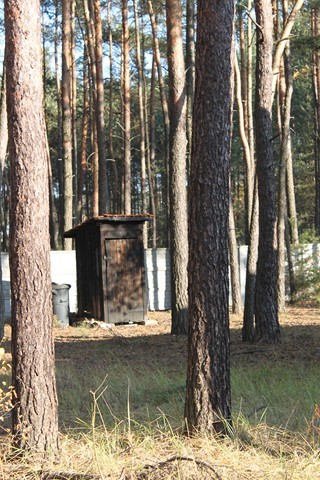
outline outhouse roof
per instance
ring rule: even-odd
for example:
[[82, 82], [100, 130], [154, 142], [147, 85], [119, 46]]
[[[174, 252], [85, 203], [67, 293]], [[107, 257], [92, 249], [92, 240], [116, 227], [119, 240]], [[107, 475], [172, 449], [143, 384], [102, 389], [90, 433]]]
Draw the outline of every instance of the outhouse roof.
[[123, 223], [133, 222], [142, 222], [150, 220], [154, 216], [150, 214], [132, 214], [128, 215], [120, 214], [103, 214], [103, 215], [91, 217], [69, 230], [62, 235], [66, 238], [71, 238], [75, 237], [78, 230], [86, 226], [86, 225], [96, 223], [96, 224], [103, 223], [118, 223], [125, 222]]

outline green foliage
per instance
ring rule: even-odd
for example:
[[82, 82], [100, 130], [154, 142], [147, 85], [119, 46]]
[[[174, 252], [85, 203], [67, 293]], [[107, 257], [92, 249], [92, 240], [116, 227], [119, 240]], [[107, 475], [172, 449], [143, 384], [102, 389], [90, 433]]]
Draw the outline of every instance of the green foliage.
[[294, 298], [294, 301], [299, 302], [312, 302], [320, 305], [320, 252], [318, 244], [308, 244], [310, 245], [300, 246], [293, 251], [295, 268], [295, 280], [297, 291]]

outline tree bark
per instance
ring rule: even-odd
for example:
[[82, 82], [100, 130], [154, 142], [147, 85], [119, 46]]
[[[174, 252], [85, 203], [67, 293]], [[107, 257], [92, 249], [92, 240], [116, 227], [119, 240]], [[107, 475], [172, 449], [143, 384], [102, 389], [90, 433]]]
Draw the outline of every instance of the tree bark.
[[35, 452], [54, 452], [58, 446], [57, 400], [54, 367], [54, 351], [52, 331], [52, 317], [50, 259], [48, 178], [48, 170], [43, 99], [40, 23], [40, 0], [8, 0], [5, 4], [6, 51], [7, 81], [7, 100], [10, 137], [9, 141], [10, 171], [12, 193], [10, 215], [10, 254], [12, 317], [12, 376], [15, 395], [12, 421], [14, 442], [18, 448]]
[[120, 200], [119, 197], [119, 183], [118, 174], [117, 161], [114, 157], [113, 134], [113, 109], [114, 87], [113, 60], [113, 37], [112, 33], [111, 12], [111, 0], [108, 0], [108, 28], [109, 50], [109, 66], [110, 76], [109, 103], [109, 118], [108, 125], [109, 147], [109, 151], [110, 161], [112, 161], [113, 173], [113, 212], [116, 213], [119, 211]]
[[[141, 190], [142, 214], [147, 212], [146, 183], [146, 145], [144, 105], [144, 99], [143, 88], [144, 82], [141, 58], [140, 35], [140, 28], [138, 12], [136, 0], [132, 1], [134, 6], [135, 26], [136, 52], [138, 75], [138, 89], [139, 111], [140, 140], [140, 152], [141, 174]], [[144, 248], [148, 247], [148, 241], [147, 222], [145, 222], [143, 229], [143, 238]]]
[[[314, 50], [312, 55], [313, 65], [313, 80], [314, 102], [314, 138], [315, 166], [314, 170], [315, 178], [315, 230], [317, 235], [320, 235], [320, 53], [318, 50]], [[311, 23], [312, 35], [315, 37], [320, 34], [320, 8], [315, 5], [312, 9], [311, 18]]]
[[230, 148], [232, 93], [232, 56], [234, 5], [233, 0], [198, 0], [198, 32], [196, 56], [196, 86], [195, 90], [190, 195], [189, 262], [189, 323], [188, 366], [185, 410], [186, 428], [189, 433], [212, 434], [226, 432], [231, 416], [229, 342], [228, 279], [228, 236]]
[[85, 181], [85, 177], [87, 169], [87, 144], [88, 138], [89, 116], [89, 94], [88, 90], [89, 86], [88, 78], [88, 74], [87, 57], [84, 51], [83, 76], [83, 116], [82, 120], [81, 143], [81, 147], [80, 162], [78, 170], [78, 176], [77, 199], [77, 211], [78, 221], [82, 223], [83, 217], [83, 189]]
[[151, 69], [150, 92], [150, 113], [149, 130], [150, 128], [149, 136], [150, 140], [149, 144], [150, 148], [150, 152], [149, 181], [152, 186], [151, 207], [151, 211], [154, 216], [153, 223], [153, 228], [152, 247], [155, 248], [157, 247], [157, 219], [158, 211], [156, 201], [156, 188], [155, 183], [153, 180], [152, 172], [152, 168], [156, 169], [155, 168], [155, 163], [156, 159], [155, 152], [155, 88], [156, 78], [155, 80], [156, 69], [155, 54], [153, 53], [152, 65]]
[[63, 186], [64, 182], [63, 173], [63, 144], [62, 121], [62, 99], [59, 66], [59, 11], [58, 0], [55, 0], [55, 22], [54, 45], [55, 73], [56, 90], [57, 112], [57, 151], [58, 157], [57, 161], [58, 183], [59, 187], [58, 208], [58, 218], [60, 239], [62, 236], [64, 227], [63, 223], [64, 211], [63, 205], [64, 201], [63, 194]]
[[276, 218], [274, 172], [272, 118], [272, 82], [273, 78], [272, 63], [273, 35], [272, 7], [270, 0], [255, 0], [256, 19], [259, 26], [257, 30], [256, 94], [255, 110], [256, 130], [256, 147], [259, 205], [259, 238], [255, 306], [255, 340], [273, 343], [280, 341], [280, 329], [278, 320], [276, 286], [277, 270], [277, 257], [275, 236], [276, 232]]
[[238, 253], [238, 249], [236, 235], [235, 223], [234, 218], [234, 214], [231, 195], [230, 197], [229, 220], [229, 234], [228, 238], [229, 252], [230, 272], [231, 282], [232, 309], [233, 314], [242, 314], [242, 303], [240, 285]]
[[[64, 187], [63, 194], [64, 216], [63, 229], [66, 231], [72, 228], [73, 198], [73, 182], [72, 159], [72, 121], [71, 98], [71, 48], [70, 41], [71, 19], [71, 0], [65, 0], [62, 4], [62, 103], [63, 125], [63, 155]], [[64, 250], [72, 250], [72, 239], [64, 239]]]
[[195, 0], [187, 0], [187, 16], [186, 49], [186, 84], [187, 106], [187, 171], [189, 172], [191, 159], [192, 139], [192, 116], [194, 97], [195, 68]]
[[[8, 145], [8, 127], [6, 90], [6, 72], [5, 65], [3, 65], [3, 71], [1, 88], [0, 103], [0, 190], [2, 198], [0, 208], [0, 221], [1, 229], [3, 226], [3, 216], [4, 212], [3, 197], [4, 199], [3, 190], [3, 176], [4, 166], [6, 162], [7, 157]], [[2, 265], [0, 261], [0, 342], [2, 341], [4, 334], [4, 297], [2, 279]], [[2, 246], [0, 241], [0, 259], [1, 261], [1, 254]]]
[[253, 342], [254, 338], [255, 301], [256, 278], [257, 272], [258, 247], [259, 243], [259, 204], [257, 178], [256, 177], [254, 192], [252, 216], [250, 223], [250, 230], [248, 250], [247, 260], [246, 275], [245, 296], [244, 313], [242, 333], [242, 342]]
[[130, 39], [128, 21], [128, 0], [122, 0], [122, 16], [123, 38], [123, 96], [124, 118], [124, 214], [131, 214], [131, 105], [130, 82]]
[[94, 14], [95, 36], [95, 50], [96, 72], [96, 103], [95, 110], [96, 114], [97, 138], [99, 157], [99, 214], [103, 214], [109, 212], [109, 194], [107, 174], [106, 161], [105, 135], [104, 102], [103, 68], [102, 61], [102, 34], [101, 9], [100, 0], [94, 0]]
[[165, 89], [165, 85], [162, 73], [161, 59], [159, 43], [157, 31], [157, 24], [153, 9], [152, 1], [148, 0], [148, 10], [150, 18], [152, 28], [153, 36], [154, 52], [154, 56], [157, 67], [160, 95], [163, 117], [164, 124], [165, 142], [165, 176], [163, 193], [164, 215], [165, 220], [164, 225], [166, 231], [169, 207], [169, 190], [168, 186], [169, 178], [169, 146], [170, 124], [168, 106]]
[[181, 5], [180, 0], [166, 0], [167, 28], [167, 48], [169, 83], [170, 144], [169, 174], [170, 202], [170, 242], [171, 276], [172, 312], [172, 321], [171, 334], [187, 334], [188, 326], [188, 275], [187, 271], [188, 257], [188, 238], [186, 168], [186, 97], [185, 74], [182, 35]]

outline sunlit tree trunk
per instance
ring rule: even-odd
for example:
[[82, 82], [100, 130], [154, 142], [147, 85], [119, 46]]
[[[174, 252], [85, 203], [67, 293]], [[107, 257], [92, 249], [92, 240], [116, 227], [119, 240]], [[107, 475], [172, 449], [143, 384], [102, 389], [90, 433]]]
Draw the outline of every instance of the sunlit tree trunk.
[[157, 24], [153, 9], [152, 1], [148, 0], [148, 8], [152, 29], [153, 34], [154, 52], [154, 57], [156, 62], [157, 68], [159, 86], [161, 103], [164, 123], [165, 143], [165, 177], [163, 193], [164, 206], [165, 226], [165, 230], [167, 230], [166, 225], [168, 216], [169, 202], [169, 190], [168, 186], [169, 178], [169, 136], [170, 124], [167, 97], [166, 99], [165, 85], [162, 73], [161, 59], [159, 43], [157, 31]]
[[96, 107], [95, 105], [97, 136], [99, 163], [99, 214], [103, 214], [109, 212], [109, 195], [107, 174], [106, 161], [105, 134], [104, 130], [105, 126], [104, 111], [104, 93], [103, 76], [102, 53], [102, 34], [101, 9], [100, 0], [94, 0], [94, 15], [95, 37], [95, 50], [96, 72]]
[[[72, 121], [71, 98], [71, 46], [70, 42], [71, 34], [71, 0], [65, 0], [62, 4], [62, 102], [63, 124], [63, 155], [64, 177], [64, 188], [63, 192], [64, 206], [64, 218], [63, 229], [66, 231], [72, 228], [73, 198], [73, 181], [72, 158]], [[72, 247], [72, 239], [64, 239], [64, 249], [69, 251]]]
[[75, 22], [76, 4], [76, 0], [71, 0], [71, 11], [70, 32], [71, 36], [70, 40], [71, 56], [71, 111], [72, 133], [72, 157], [73, 179], [73, 211], [76, 212], [77, 210], [77, 188], [78, 166], [78, 162], [77, 158], [78, 154], [77, 149], [77, 85], [76, 62], [76, 37]]
[[113, 174], [113, 212], [116, 213], [119, 211], [119, 186], [117, 160], [114, 156], [113, 135], [113, 109], [114, 87], [113, 60], [113, 37], [112, 33], [111, 10], [111, 0], [108, 0], [108, 28], [109, 50], [109, 70], [110, 74], [109, 91], [109, 116], [108, 125], [109, 147], [109, 151], [110, 161], [112, 162]]
[[[315, 230], [318, 235], [320, 235], [320, 50], [314, 50], [312, 55], [313, 63], [313, 81], [315, 121], [314, 123], [315, 127], [315, 140], [314, 142], [315, 160]], [[311, 20], [312, 30], [312, 36], [317, 37], [320, 33], [320, 8], [315, 5], [312, 11], [312, 16]]]
[[231, 285], [232, 307], [232, 312], [236, 314], [241, 314], [242, 310], [242, 301], [241, 297], [239, 269], [238, 250], [234, 217], [234, 214], [232, 202], [232, 198], [230, 196], [229, 221], [229, 233], [228, 237], [229, 253], [230, 271]]
[[[145, 129], [144, 106], [144, 102], [143, 85], [144, 83], [141, 56], [140, 35], [140, 25], [136, 0], [132, 1], [134, 6], [135, 26], [136, 50], [136, 54], [138, 74], [138, 89], [139, 111], [140, 135], [140, 151], [141, 173], [141, 190], [142, 210], [143, 214], [147, 212], [146, 183], [146, 140]], [[148, 244], [147, 223], [146, 221], [143, 230], [143, 239], [144, 247], [147, 248]]]
[[273, 79], [272, 62], [273, 36], [272, 6], [269, 0], [255, 0], [256, 21], [259, 26], [256, 31], [257, 39], [256, 86], [255, 118], [256, 122], [256, 147], [259, 205], [259, 240], [256, 285], [255, 304], [255, 340], [273, 343], [280, 341], [280, 330], [278, 318], [276, 287], [277, 272], [276, 231], [276, 218], [274, 172], [272, 118], [272, 83]]
[[242, 332], [242, 340], [245, 342], [252, 342], [254, 338], [255, 301], [255, 293], [257, 269], [258, 250], [259, 240], [259, 203], [258, 192], [257, 177], [255, 183], [253, 203], [252, 216], [250, 223], [249, 241], [247, 259], [246, 273], [245, 296], [244, 312]]
[[78, 170], [78, 177], [77, 200], [77, 204], [78, 220], [80, 223], [83, 219], [83, 193], [85, 177], [87, 169], [87, 148], [88, 138], [89, 116], [89, 91], [88, 72], [87, 59], [84, 51], [83, 76], [83, 110], [82, 108], [83, 115], [82, 119], [81, 142], [81, 151], [80, 162]]
[[195, 0], [187, 0], [186, 9], [187, 7], [186, 44], [186, 83], [187, 105], [187, 141], [188, 139], [187, 148], [187, 161], [188, 169], [189, 171], [192, 145], [192, 115], [194, 96], [195, 67]]
[[153, 190], [152, 188], [151, 205], [151, 212], [154, 216], [153, 221], [153, 226], [152, 247], [155, 248], [157, 247], [157, 219], [158, 212], [156, 200], [156, 186], [153, 175], [152, 168], [155, 170], [155, 162], [156, 158], [155, 153], [155, 85], [156, 81], [155, 77], [156, 71], [156, 64], [153, 53], [152, 65], [151, 69], [150, 92], [150, 109], [149, 132], [149, 136], [150, 140], [149, 145], [150, 152], [149, 156], [150, 156], [149, 174], [150, 184], [152, 184]]
[[128, 0], [122, 0], [122, 17], [123, 39], [123, 97], [124, 119], [124, 214], [131, 214], [131, 109], [130, 78], [130, 38], [128, 22]]
[[196, 81], [194, 107], [192, 155], [190, 178], [189, 276], [189, 329], [187, 381], [185, 411], [186, 427], [188, 433], [210, 435], [227, 431], [227, 425], [231, 418], [229, 332], [228, 289], [228, 235], [230, 146], [232, 95], [232, 54], [234, 15], [234, 2], [230, 0], [198, 0], [198, 31], [196, 57]]
[[187, 271], [188, 257], [188, 238], [186, 168], [186, 97], [184, 60], [182, 36], [181, 5], [180, 0], [166, 0], [167, 30], [167, 50], [169, 81], [170, 144], [170, 167], [169, 171], [170, 203], [170, 247], [171, 269], [172, 326], [170, 331], [174, 334], [187, 334], [188, 308], [188, 275]]
[[5, 16], [8, 120], [10, 132], [9, 145], [11, 197], [10, 220], [10, 253], [12, 328], [12, 384], [14, 389], [12, 419], [13, 441], [19, 450], [28, 450], [34, 453], [54, 453], [58, 448], [58, 424], [57, 399], [54, 364], [54, 348], [52, 330], [52, 303], [50, 265], [48, 170], [43, 94], [40, 22], [40, 0], [20, 0], [18, 9], [16, 1], [8, 0], [5, 4]]
[[[8, 128], [6, 89], [6, 72], [5, 65], [3, 65], [3, 71], [1, 87], [0, 98], [0, 187], [1, 197], [0, 212], [0, 228], [3, 229], [3, 216], [4, 212], [3, 199], [4, 198], [3, 191], [3, 176], [4, 166], [6, 162], [8, 146]], [[3, 338], [4, 332], [4, 297], [2, 279], [2, 262], [0, 261], [0, 343]], [[0, 241], [0, 259], [1, 261], [1, 256], [2, 246]]]
[[59, 0], [55, 0], [55, 22], [54, 45], [55, 72], [56, 90], [57, 114], [57, 154], [58, 156], [57, 161], [58, 183], [59, 187], [58, 194], [58, 214], [59, 230], [60, 238], [62, 238], [63, 230], [63, 183], [64, 185], [63, 176], [63, 163], [62, 126], [62, 101], [60, 77], [59, 64]]
[[88, 55], [90, 76], [91, 80], [90, 85], [90, 96], [91, 98], [90, 103], [91, 117], [92, 147], [91, 157], [92, 171], [92, 208], [94, 217], [99, 215], [99, 150], [97, 136], [96, 110], [97, 100], [97, 77], [95, 51], [95, 31], [91, 13], [89, 7], [88, 0], [83, 0], [83, 5], [86, 29], [86, 39], [88, 47]]

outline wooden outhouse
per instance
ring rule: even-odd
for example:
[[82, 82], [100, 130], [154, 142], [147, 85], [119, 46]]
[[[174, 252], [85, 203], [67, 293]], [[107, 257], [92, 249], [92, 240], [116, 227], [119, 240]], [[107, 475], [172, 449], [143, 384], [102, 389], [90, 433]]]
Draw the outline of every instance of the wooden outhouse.
[[147, 308], [146, 301], [143, 240], [143, 228], [144, 222], [150, 219], [150, 215], [119, 215], [108, 214], [91, 218], [63, 234], [65, 238], [75, 238], [77, 273], [78, 314], [90, 317], [108, 323], [116, 323], [144, 322]]

